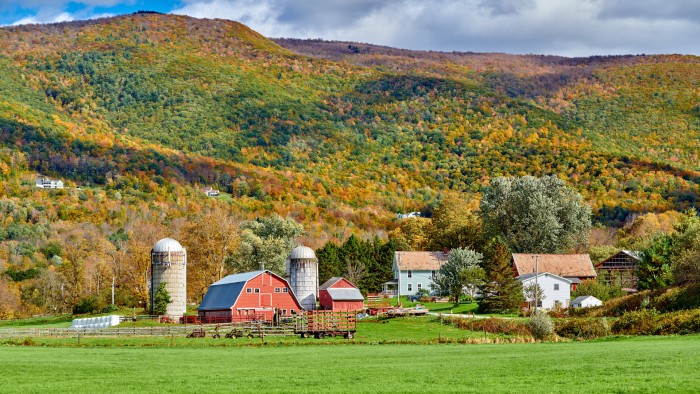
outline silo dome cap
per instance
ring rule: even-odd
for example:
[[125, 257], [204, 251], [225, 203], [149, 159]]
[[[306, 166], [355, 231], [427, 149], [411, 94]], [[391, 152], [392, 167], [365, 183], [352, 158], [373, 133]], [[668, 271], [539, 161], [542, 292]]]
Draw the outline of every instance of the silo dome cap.
[[311, 248], [304, 246], [298, 246], [292, 251], [289, 257], [289, 259], [316, 259], [316, 256], [314, 252]]
[[184, 249], [179, 242], [171, 238], [164, 238], [157, 242], [154, 246], [152, 251], [157, 253], [178, 252], [184, 252]]

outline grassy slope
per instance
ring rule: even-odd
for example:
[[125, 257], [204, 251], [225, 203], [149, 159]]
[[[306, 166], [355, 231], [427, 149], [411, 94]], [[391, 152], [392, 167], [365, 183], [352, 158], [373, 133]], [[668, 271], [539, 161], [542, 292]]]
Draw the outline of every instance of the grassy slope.
[[242, 348], [80, 348], [0, 347], [0, 363], [5, 367], [0, 382], [3, 392], [33, 392], [50, 390], [61, 392], [93, 391], [110, 392], [191, 392], [196, 391], [221, 392], [234, 390], [238, 392], [499, 392], [694, 392], [700, 385], [700, 373], [696, 367], [696, 356], [700, 348], [700, 338], [696, 336], [681, 337], [647, 337], [591, 342], [557, 343], [518, 345], [483, 345], [479, 346], [449, 345], [326, 346]]

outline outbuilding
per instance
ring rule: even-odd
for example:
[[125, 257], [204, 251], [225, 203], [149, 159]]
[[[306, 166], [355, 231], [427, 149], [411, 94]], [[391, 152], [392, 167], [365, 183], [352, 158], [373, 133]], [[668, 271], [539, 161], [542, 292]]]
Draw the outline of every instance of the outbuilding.
[[300, 312], [302, 308], [286, 280], [280, 276], [266, 270], [229, 275], [211, 285], [198, 308], [198, 315], [203, 322], [217, 322], [263, 320], [271, 320], [281, 317], [287, 317]]
[[587, 295], [583, 296], [580, 296], [571, 301], [571, 306], [574, 308], [584, 308], [600, 306], [604, 303], [601, 300], [593, 296]]
[[320, 309], [338, 311], [359, 311], [364, 310], [364, 298], [358, 288], [352, 283], [346, 279], [341, 277], [334, 277], [323, 283], [319, 288]]

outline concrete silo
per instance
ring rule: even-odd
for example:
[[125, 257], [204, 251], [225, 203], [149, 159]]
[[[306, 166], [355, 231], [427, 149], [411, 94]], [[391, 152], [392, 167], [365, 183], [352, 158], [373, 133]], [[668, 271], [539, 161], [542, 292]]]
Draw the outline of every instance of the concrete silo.
[[155, 293], [161, 283], [165, 282], [165, 287], [171, 299], [171, 303], [167, 304], [166, 315], [171, 318], [178, 319], [186, 312], [186, 274], [187, 256], [186, 251], [176, 240], [169, 238], [164, 238], [156, 243], [151, 252], [151, 287], [150, 291], [151, 311], [153, 309]]
[[305, 246], [298, 246], [292, 251], [287, 260], [286, 265], [286, 273], [291, 288], [298, 300], [301, 306], [306, 310], [316, 310], [316, 301], [318, 293], [318, 261], [313, 250]]

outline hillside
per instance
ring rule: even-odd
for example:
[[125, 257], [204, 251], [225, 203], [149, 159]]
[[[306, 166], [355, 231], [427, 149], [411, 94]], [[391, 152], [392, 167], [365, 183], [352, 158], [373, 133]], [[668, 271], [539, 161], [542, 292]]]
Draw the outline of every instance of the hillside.
[[[683, 209], [696, 204], [700, 179], [697, 167], [700, 138], [700, 58], [685, 56], [639, 56], [574, 59], [548, 56], [405, 51], [363, 44], [279, 39], [275, 43], [236, 22], [154, 14], [137, 14], [90, 21], [0, 28], [0, 116], [3, 201], [29, 196], [32, 172], [67, 179], [79, 186], [96, 187], [116, 212], [125, 204], [160, 202], [158, 210], [181, 209], [183, 195], [205, 204], [192, 187], [209, 184], [231, 194], [234, 210], [248, 216], [272, 212], [290, 214], [306, 225], [311, 239], [345, 238], [350, 233], [375, 233], [391, 227], [394, 213], [423, 209], [448, 191], [475, 197], [493, 175], [556, 174], [583, 193], [603, 223], [622, 221], [628, 212]], [[116, 229], [125, 223], [124, 215], [101, 215], [84, 203], [78, 213], [60, 219], [100, 223], [104, 218]], [[27, 203], [39, 208], [41, 197]], [[122, 200], [110, 198], [118, 191]]]

